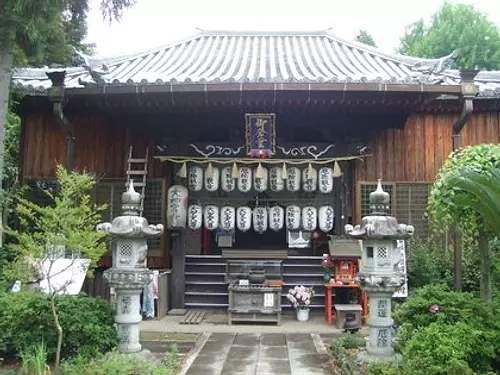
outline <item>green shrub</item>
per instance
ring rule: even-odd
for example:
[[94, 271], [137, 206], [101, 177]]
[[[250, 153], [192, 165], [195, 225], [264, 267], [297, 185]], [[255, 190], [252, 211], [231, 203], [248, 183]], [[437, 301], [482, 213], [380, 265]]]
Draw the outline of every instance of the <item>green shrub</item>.
[[[498, 319], [499, 310], [495, 304], [488, 304], [472, 293], [454, 292], [443, 286], [427, 286], [413, 292], [404, 304], [400, 305], [394, 313], [394, 320], [399, 326], [398, 342], [405, 359], [405, 369], [407, 373], [424, 374], [423, 369], [429, 374], [446, 374], [450, 373], [466, 374], [469, 368], [481, 374], [489, 370], [500, 355], [500, 323]], [[436, 312], [430, 311], [433, 305], [437, 306]]]
[[[48, 297], [40, 292], [21, 292], [17, 293], [6, 293], [0, 294], [0, 357], [18, 357], [22, 349], [44, 342], [47, 347], [49, 357], [53, 356], [56, 347], [57, 335], [50, 309]], [[64, 332], [62, 348], [62, 358], [72, 357], [78, 354], [89, 357], [109, 351], [117, 345], [118, 338], [114, 325], [114, 313], [110, 304], [105, 300], [98, 298], [90, 298], [83, 296], [62, 296], [56, 298], [56, 307], [59, 312], [59, 319]]]
[[79, 356], [69, 361], [63, 362], [61, 366], [61, 375], [121, 375], [125, 374], [144, 375], [169, 375], [174, 374], [178, 367], [177, 350], [173, 348], [162, 363], [156, 363], [134, 355], [123, 355], [115, 352], [105, 355], [101, 355], [90, 361], [87, 359]]

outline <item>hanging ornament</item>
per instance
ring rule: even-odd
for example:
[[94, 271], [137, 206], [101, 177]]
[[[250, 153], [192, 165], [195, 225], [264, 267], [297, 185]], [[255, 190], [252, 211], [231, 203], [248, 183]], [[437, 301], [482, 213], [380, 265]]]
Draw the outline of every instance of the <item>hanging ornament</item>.
[[300, 228], [301, 222], [301, 210], [299, 206], [293, 205], [291, 205], [286, 207], [285, 214], [286, 228], [289, 230], [296, 230]]
[[269, 220], [268, 224], [270, 228], [274, 231], [278, 231], [282, 229], [284, 224], [284, 209], [280, 206], [277, 205], [272, 207], [269, 210]]
[[240, 192], [246, 193], [250, 191], [252, 186], [252, 172], [251, 168], [244, 166], [239, 169], [238, 185], [237, 183], [237, 185]]
[[248, 231], [251, 227], [252, 221], [252, 212], [251, 208], [246, 206], [242, 206], [237, 209], [236, 214], [236, 223], [237, 227], [240, 231], [244, 232]]
[[336, 178], [343, 176], [341, 175], [343, 174], [339, 164], [338, 161], [335, 161], [333, 171], [333, 177]]
[[303, 187], [302, 187], [305, 192], [312, 192], [316, 191], [317, 187], [317, 171], [311, 166], [310, 162], [308, 168], [307, 168], [302, 171], [302, 178], [303, 182], [302, 183]]
[[270, 190], [274, 192], [279, 192], [283, 190], [284, 188], [284, 181], [282, 177], [282, 171], [280, 167], [272, 167], [269, 172], [269, 180]]
[[203, 175], [203, 170], [201, 167], [197, 166], [193, 166], [189, 168], [188, 181], [188, 185], [190, 190], [195, 192], [200, 191], [203, 187], [204, 178]]
[[292, 192], [296, 192], [300, 190], [301, 174], [300, 169], [296, 167], [289, 167], [287, 171], [288, 176], [287, 180], [287, 184], [286, 186], [288, 191]]
[[239, 177], [239, 173], [238, 168], [236, 163], [233, 163], [231, 177], [235, 179], [237, 179]]
[[226, 192], [230, 192], [234, 190], [236, 186], [236, 180], [232, 177], [232, 173], [230, 165], [226, 167], [222, 168], [221, 173], [221, 189]]
[[167, 198], [167, 226], [169, 229], [182, 228], [186, 228], [187, 212], [187, 208], [188, 190], [184, 186], [178, 185], [173, 185], [168, 189]]
[[185, 162], [184, 162], [181, 167], [179, 171], [178, 172], [178, 177], [182, 178], [186, 178], [187, 176], [187, 166]]
[[319, 208], [318, 215], [319, 229], [324, 232], [327, 233], [333, 229], [335, 216], [334, 209], [332, 206], [326, 205], [328, 206], [322, 206]]
[[[210, 192], [214, 192], [218, 190], [219, 186], [219, 181], [220, 173], [219, 168], [215, 167], [212, 167], [210, 163], [205, 174], [204, 182], [205, 186], [205, 189]], [[210, 172], [209, 174], [209, 170], [210, 168]]]
[[211, 178], [213, 177], [213, 168], [212, 163], [209, 163], [206, 169], [205, 173], [206, 177]]
[[324, 194], [327, 194], [332, 192], [333, 188], [333, 169], [329, 167], [323, 167], [319, 169], [318, 176], [319, 191]]
[[188, 227], [193, 230], [196, 230], [201, 228], [203, 221], [203, 210], [201, 206], [199, 205], [194, 204], [189, 206], [188, 209], [187, 215]]
[[267, 168], [263, 168], [259, 162], [259, 166], [254, 170], [254, 176], [253, 180], [254, 188], [257, 192], [263, 192], [267, 190], [268, 180], [269, 174]]
[[284, 161], [282, 168], [282, 176], [281, 176], [283, 180], [289, 179], [288, 178], [288, 173], [286, 165], [286, 164]]
[[229, 206], [225, 206], [220, 209], [220, 226], [223, 230], [230, 231], [234, 229], [235, 225], [235, 211], [234, 207]]
[[214, 230], [218, 228], [219, 222], [219, 211], [218, 207], [213, 205], [209, 205], [204, 208], [203, 218], [204, 220], [204, 225], [206, 229], [210, 230]]

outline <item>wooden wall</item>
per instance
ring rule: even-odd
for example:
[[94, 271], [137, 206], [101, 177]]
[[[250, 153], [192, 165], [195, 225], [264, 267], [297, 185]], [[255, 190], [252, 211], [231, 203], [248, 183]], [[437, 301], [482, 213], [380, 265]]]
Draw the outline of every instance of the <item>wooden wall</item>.
[[[154, 141], [143, 128], [138, 127], [124, 126], [108, 118], [98, 115], [89, 115], [84, 117], [79, 117], [72, 120], [75, 130], [74, 160], [75, 170], [91, 172], [102, 178], [124, 178], [126, 168], [126, 160], [130, 145], [134, 145], [134, 155], [141, 158], [144, 154], [147, 145], [152, 153]], [[65, 134], [54, 120], [51, 114], [30, 114], [23, 120], [22, 160], [21, 171], [23, 180], [54, 177], [56, 164], [65, 164], [67, 143]], [[149, 164], [148, 176], [162, 178], [169, 176], [169, 166], [156, 160]]]
[[[379, 178], [387, 181], [432, 182], [440, 168], [452, 151], [452, 127], [459, 115], [433, 114], [414, 114], [409, 117], [404, 129], [387, 129], [378, 134], [371, 144], [372, 155], [361, 162], [356, 162], [355, 181], [374, 181]], [[500, 112], [487, 112], [485, 113], [474, 113], [471, 118], [461, 132], [461, 146], [485, 143], [500, 143]]]

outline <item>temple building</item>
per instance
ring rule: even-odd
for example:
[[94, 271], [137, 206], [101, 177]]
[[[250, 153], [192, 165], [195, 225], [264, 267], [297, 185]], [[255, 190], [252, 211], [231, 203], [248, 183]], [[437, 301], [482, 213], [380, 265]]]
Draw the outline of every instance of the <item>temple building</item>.
[[[311, 308], [324, 307], [322, 254], [357, 248], [345, 236], [344, 225], [356, 223], [370, 212], [369, 197], [380, 178], [391, 197], [390, 214], [415, 227], [416, 236], [427, 236], [428, 228], [424, 217], [429, 189], [440, 167], [454, 149], [468, 145], [500, 142], [500, 73], [450, 70], [454, 55], [434, 60], [387, 53], [358, 42], [343, 40], [327, 32], [257, 32], [201, 31], [190, 38], [136, 54], [100, 59], [78, 54], [73, 67], [17, 70], [13, 73], [13, 88], [25, 94], [19, 107], [22, 119], [21, 180], [39, 190], [52, 185], [57, 164], [94, 174], [99, 180], [93, 193], [96, 201], [110, 205], [102, 220], [107, 222], [120, 215], [120, 198], [129, 179], [142, 195], [141, 213], [148, 221], [165, 225], [165, 234], [149, 241], [148, 266], [154, 269], [172, 269], [170, 307], [234, 308], [228, 287], [239, 272], [252, 282], [272, 281], [283, 288], [283, 295], [269, 297], [268, 304], [288, 306], [285, 291], [296, 285], [312, 286], [317, 293], [310, 303]], [[111, 267], [108, 255], [101, 260], [102, 268]]]

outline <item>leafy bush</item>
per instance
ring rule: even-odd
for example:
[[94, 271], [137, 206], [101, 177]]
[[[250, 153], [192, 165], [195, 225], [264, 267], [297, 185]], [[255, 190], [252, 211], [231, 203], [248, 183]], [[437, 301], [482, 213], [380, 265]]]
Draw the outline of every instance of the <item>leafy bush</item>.
[[[50, 357], [54, 355], [57, 341], [57, 333], [50, 310], [49, 299], [46, 295], [39, 292], [21, 292], [17, 293], [6, 293], [0, 294], [0, 351], [0, 357], [11, 357], [18, 356], [22, 350], [37, 344], [45, 343]], [[108, 302], [100, 298], [90, 298], [83, 296], [62, 296], [56, 298], [55, 303], [59, 313], [60, 322], [64, 332], [62, 351], [62, 357], [67, 358], [79, 354], [86, 357], [91, 357], [108, 351], [115, 347], [118, 341], [118, 336], [114, 327], [114, 311]]]
[[471, 293], [452, 292], [444, 286], [430, 285], [417, 290], [394, 312], [394, 320], [400, 326], [399, 335], [399, 345], [404, 356], [406, 373], [425, 374], [465, 374], [471, 369], [482, 374], [489, 370], [500, 355], [500, 324], [498, 318], [499, 310], [495, 304], [487, 304], [475, 295]]
[[453, 286], [453, 261], [451, 251], [444, 249], [435, 242], [430, 240], [412, 239], [408, 244], [408, 257], [407, 262], [409, 287], [414, 288], [421, 287], [430, 284], [441, 284]]
[[87, 359], [79, 356], [69, 361], [63, 362], [61, 366], [61, 375], [102, 375], [100, 374], [113, 375], [131, 374], [138, 375], [170, 375], [175, 373], [179, 365], [176, 348], [172, 348], [172, 350], [161, 363], [152, 362], [138, 356], [130, 355], [124, 355], [114, 352], [107, 355], [101, 355], [90, 361]]

